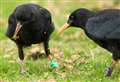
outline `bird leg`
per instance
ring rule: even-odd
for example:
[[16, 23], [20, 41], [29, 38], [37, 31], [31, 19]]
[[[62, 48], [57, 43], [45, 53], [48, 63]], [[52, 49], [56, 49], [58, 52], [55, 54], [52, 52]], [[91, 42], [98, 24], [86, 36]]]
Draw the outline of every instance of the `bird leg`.
[[48, 58], [49, 62], [51, 68], [54, 68], [55, 71], [59, 70], [58, 69], [58, 64], [56, 60], [54, 60], [50, 52], [49, 46], [48, 45], [48, 41], [46, 41], [45, 40], [44, 45], [45, 52]]
[[113, 69], [116, 65], [118, 62], [118, 60], [114, 60], [113, 59], [111, 68]]
[[113, 58], [111, 67], [107, 68], [106, 71], [105, 75], [107, 76], [111, 76], [112, 74], [112, 72], [118, 62], [118, 60], [114, 60]]
[[24, 56], [23, 47], [22, 46], [18, 46], [18, 50], [20, 61], [20, 73], [22, 74], [26, 73], [27, 70], [25, 69], [24, 64]]
[[48, 42], [49, 41], [45, 41], [44, 44], [44, 49], [46, 54], [48, 58], [48, 60], [52, 60], [52, 58], [49, 47]]

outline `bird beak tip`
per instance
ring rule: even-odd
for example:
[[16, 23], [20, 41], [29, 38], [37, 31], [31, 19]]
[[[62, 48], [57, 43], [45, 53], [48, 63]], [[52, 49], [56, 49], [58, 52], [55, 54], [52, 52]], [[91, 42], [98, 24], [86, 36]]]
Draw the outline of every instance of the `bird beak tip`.
[[62, 34], [64, 31], [65, 30], [70, 27], [70, 24], [67, 23], [63, 25], [60, 29], [59, 31], [58, 29], [58, 34]]

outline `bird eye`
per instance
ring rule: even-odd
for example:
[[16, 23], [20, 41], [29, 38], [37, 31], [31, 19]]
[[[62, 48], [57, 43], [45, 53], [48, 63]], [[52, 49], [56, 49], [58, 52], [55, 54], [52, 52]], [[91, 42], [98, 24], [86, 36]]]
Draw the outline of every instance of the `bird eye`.
[[75, 16], [70, 16], [70, 19], [73, 19], [74, 17]]
[[20, 20], [21, 17], [19, 16], [15, 17], [18, 19], [16, 20]]
[[73, 16], [70, 17], [73, 18]]

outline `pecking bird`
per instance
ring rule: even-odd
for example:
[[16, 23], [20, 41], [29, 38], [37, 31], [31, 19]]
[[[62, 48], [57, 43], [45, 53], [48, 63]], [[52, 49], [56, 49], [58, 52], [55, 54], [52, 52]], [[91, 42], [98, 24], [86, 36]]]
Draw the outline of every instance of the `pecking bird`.
[[[38, 44], [42, 42], [44, 44], [44, 48], [46, 55], [50, 58], [51, 58], [50, 54], [49, 45], [49, 39], [51, 34], [54, 30], [54, 25], [52, 21], [51, 14], [48, 10], [36, 4], [24, 4], [17, 6], [14, 11], [13, 11], [9, 17], [8, 22], [8, 28], [6, 33], [7, 37], [8, 37], [13, 41], [15, 42], [18, 48], [19, 57], [21, 62], [21, 64], [23, 64], [24, 57], [24, 53], [23, 48], [26, 47], [31, 46], [33, 44]], [[23, 67], [24, 66], [21, 66], [21, 72], [25, 72], [25, 71]]]
[[59, 31], [59, 33], [62, 33], [63, 31], [71, 26], [72, 26], [83, 29], [86, 35], [91, 39], [97, 44], [103, 48], [107, 50], [112, 53], [112, 57], [113, 61], [112, 62], [112, 66], [108, 67], [105, 74], [107, 76], [111, 76], [113, 69], [120, 58], [120, 10], [118, 9], [106, 9], [98, 12], [94, 12], [84, 8], [79, 8], [81, 9], [78, 9], [71, 13], [67, 22]]

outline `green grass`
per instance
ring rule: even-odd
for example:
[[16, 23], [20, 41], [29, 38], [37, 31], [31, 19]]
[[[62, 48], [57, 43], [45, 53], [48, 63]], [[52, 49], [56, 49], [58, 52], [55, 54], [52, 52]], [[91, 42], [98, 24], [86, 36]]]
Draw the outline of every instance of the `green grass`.
[[[81, 7], [85, 7], [91, 9], [91, 10], [98, 9], [99, 9], [98, 2], [97, 0], [93, 0], [86, 2], [81, 2], [72, 0], [67, 2], [64, 2], [60, 0], [48, 1], [42, 1], [44, 0], [38, 1], [36, 0], [38, 4], [50, 10], [52, 14], [53, 20], [55, 24], [56, 29], [54, 33], [53, 33], [51, 37], [50, 44], [51, 52], [54, 54], [59, 54], [64, 51], [64, 56], [61, 60], [61, 66], [59, 72], [59, 73], [54, 72], [49, 66], [48, 63], [47, 58], [43, 57], [35, 61], [30, 59], [26, 59], [25, 62], [26, 67], [29, 69], [27, 73], [23, 75], [19, 73], [20, 67], [21, 66], [17, 63], [19, 62], [17, 49], [15, 44], [5, 36], [6, 29], [7, 25], [7, 21], [10, 14], [17, 5], [33, 1], [35, 2], [35, 0], [17, 0], [15, 1], [11, 0], [9, 1], [5, 0], [1, 0], [0, 3], [0, 17], [1, 15], [0, 22], [0, 82], [51, 82], [50, 79], [56, 80], [56, 82], [119, 82], [120, 80], [120, 73], [119, 71], [120, 65], [117, 66], [113, 72], [113, 75], [110, 77], [105, 77], [104, 75], [104, 71], [106, 67], [110, 66], [112, 57], [111, 54], [102, 48], [98, 46], [91, 40], [87, 37], [85, 36], [84, 32], [80, 29], [76, 28], [72, 28], [65, 31], [64, 34], [60, 35], [57, 34], [57, 30], [67, 21], [67, 15], [68, 15], [74, 10]], [[77, 58], [78, 56], [80, 57], [76, 62], [71, 64], [67, 64], [65, 68], [64, 66], [65, 62], [67, 61], [71, 61]], [[25, 50], [26, 56], [28, 56], [29, 52], [29, 48]]]

